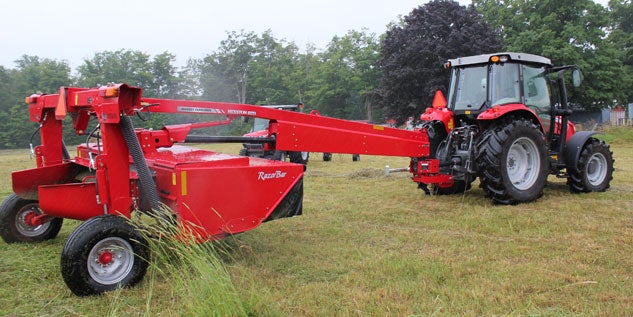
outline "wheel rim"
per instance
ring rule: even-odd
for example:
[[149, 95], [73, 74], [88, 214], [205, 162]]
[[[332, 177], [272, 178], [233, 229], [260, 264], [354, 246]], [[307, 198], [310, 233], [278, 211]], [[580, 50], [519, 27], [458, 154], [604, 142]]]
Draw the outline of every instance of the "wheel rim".
[[540, 168], [539, 150], [535, 143], [530, 139], [525, 136], [514, 141], [509, 150], [506, 162], [507, 173], [510, 181], [518, 190], [525, 190], [531, 188], [537, 180], [539, 174]]
[[109, 237], [98, 242], [91, 250], [88, 257], [87, 266], [90, 277], [100, 284], [110, 285], [118, 283], [127, 277], [131, 271], [134, 264], [134, 256], [132, 247], [128, 242], [121, 238], [115, 237]]
[[30, 225], [31, 219], [42, 214], [42, 213], [37, 204], [28, 204], [21, 209], [16, 215], [15, 223], [17, 231], [22, 235], [28, 237], [35, 237], [39, 236], [45, 232], [50, 226], [50, 222], [47, 222], [40, 225], [34, 226]]
[[601, 184], [605, 180], [607, 173], [607, 160], [605, 156], [601, 153], [594, 153], [588, 161], [586, 168], [587, 180], [592, 186], [596, 186]]

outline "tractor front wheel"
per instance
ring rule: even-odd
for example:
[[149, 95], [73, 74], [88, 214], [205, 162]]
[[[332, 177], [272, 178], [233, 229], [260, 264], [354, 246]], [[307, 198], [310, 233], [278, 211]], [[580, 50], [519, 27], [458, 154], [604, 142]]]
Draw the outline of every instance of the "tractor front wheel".
[[295, 163], [306, 165], [308, 163], [309, 159], [309, 152], [290, 152], [289, 156], [290, 162]]
[[63, 218], [54, 218], [42, 223], [34, 223], [35, 218], [42, 215], [38, 202], [33, 200], [26, 200], [21, 198], [15, 194], [12, 194], [5, 199], [0, 207], [0, 235], [4, 241], [8, 243], [21, 242], [35, 242], [53, 239], [57, 236], [62, 226]]
[[610, 187], [610, 182], [612, 178], [614, 160], [609, 147], [605, 142], [591, 137], [581, 152], [577, 165], [577, 169], [570, 168], [569, 175], [567, 182], [572, 192], [582, 193], [591, 192], [601, 192]]
[[478, 146], [477, 164], [480, 172], [480, 184], [483, 189], [496, 203], [505, 204], [514, 204], [533, 201], [541, 197], [547, 180], [548, 167], [547, 152], [543, 134], [537, 125], [528, 119], [516, 118], [511, 117], [491, 127], [483, 133]]
[[109, 215], [94, 217], [80, 224], [69, 236], [64, 246], [61, 257], [61, 271], [64, 281], [73, 293], [79, 296], [94, 295], [124, 287], [132, 286], [141, 281], [147, 270], [150, 251], [146, 240], [124, 217]]

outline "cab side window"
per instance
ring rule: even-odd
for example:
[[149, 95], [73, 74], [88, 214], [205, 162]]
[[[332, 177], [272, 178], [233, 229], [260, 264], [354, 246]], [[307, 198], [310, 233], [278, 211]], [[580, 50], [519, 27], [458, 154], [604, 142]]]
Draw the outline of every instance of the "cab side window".
[[550, 91], [545, 71], [543, 68], [534, 67], [523, 65], [523, 87], [525, 98], [525, 105], [535, 111], [540, 116], [549, 118], [549, 113], [551, 108]]

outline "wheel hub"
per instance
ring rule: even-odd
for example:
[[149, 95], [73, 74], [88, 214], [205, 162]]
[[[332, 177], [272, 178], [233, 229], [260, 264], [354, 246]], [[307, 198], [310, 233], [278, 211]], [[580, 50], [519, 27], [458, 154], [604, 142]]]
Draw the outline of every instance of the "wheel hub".
[[41, 212], [36, 204], [31, 204], [25, 206], [16, 214], [15, 223], [17, 231], [22, 235], [29, 237], [36, 237], [42, 234], [49, 228], [50, 224], [49, 222], [43, 223], [38, 223], [37, 219], [41, 214]]
[[35, 219], [38, 215], [36, 212], [32, 211], [27, 211], [25, 215], [24, 216], [23, 221], [26, 225], [34, 227], [35, 225], [36, 227]]
[[109, 251], [105, 251], [99, 255], [98, 260], [102, 265], [106, 265], [110, 263], [111, 263], [113, 256], [111, 252]]
[[122, 281], [131, 273], [134, 263], [134, 254], [133, 249], [129, 242], [119, 237], [109, 237], [97, 243], [91, 250], [88, 256], [87, 266], [90, 277], [99, 283], [106, 285], [112, 285]]

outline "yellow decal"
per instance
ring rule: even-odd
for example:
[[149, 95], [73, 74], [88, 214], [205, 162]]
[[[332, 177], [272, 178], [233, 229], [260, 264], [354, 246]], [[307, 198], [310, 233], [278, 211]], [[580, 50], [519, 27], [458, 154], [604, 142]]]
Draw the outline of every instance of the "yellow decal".
[[372, 127], [376, 130], [384, 130], [384, 127], [379, 125], [375, 125]]
[[172, 173], [172, 185], [175, 185], [173, 186], [177, 185], [177, 177], [176, 173]]
[[78, 96], [79, 95], [75, 94], [75, 106], [79, 105], [78, 104]]
[[471, 113], [471, 111], [470, 110], [466, 110], [465, 113], [466, 115], [470, 115]]
[[452, 119], [450, 119], [448, 123], [448, 128], [449, 130], [453, 130], [454, 126], [454, 120]]
[[181, 194], [182, 196], [186, 196], [187, 194], [187, 175], [186, 171], [182, 171], [181, 174]]

